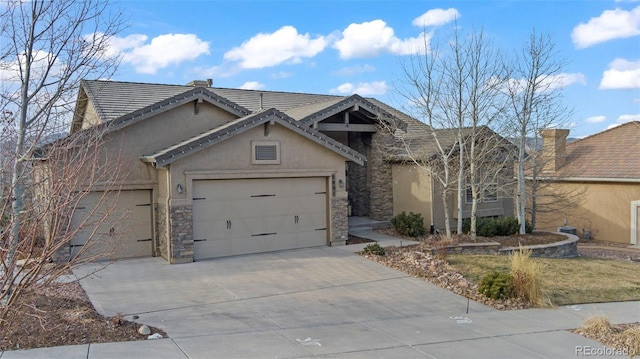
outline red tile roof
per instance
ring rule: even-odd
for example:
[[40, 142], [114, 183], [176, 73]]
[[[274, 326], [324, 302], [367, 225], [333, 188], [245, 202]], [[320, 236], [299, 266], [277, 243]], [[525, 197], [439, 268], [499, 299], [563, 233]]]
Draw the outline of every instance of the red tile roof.
[[559, 169], [558, 174], [562, 177], [585, 178], [592, 179], [596, 178], [611, 179], [640, 179], [640, 121], [633, 121], [567, 144], [566, 149], [567, 153], [566, 164]]

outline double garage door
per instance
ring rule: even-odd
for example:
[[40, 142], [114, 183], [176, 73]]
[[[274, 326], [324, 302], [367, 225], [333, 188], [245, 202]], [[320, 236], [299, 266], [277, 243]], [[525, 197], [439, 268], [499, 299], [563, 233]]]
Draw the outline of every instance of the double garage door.
[[151, 190], [124, 190], [109, 192], [90, 192], [83, 196], [76, 207], [71, 220], [71, 228], [77, 232], [71, 243], [71, 257], [79, 255], [84, 258], [91, 258], [97, 255], [102, 259], [111, 259], [152, 256], [152, 221]]
[[195, 260], [243, 254], [325, 245], [327, 244], [327, 196], [326, 179], [322, 177], [303, 178], [236, 179], [230, 180], [197, 180], [193, 182], [193, 224], [194, 256]]

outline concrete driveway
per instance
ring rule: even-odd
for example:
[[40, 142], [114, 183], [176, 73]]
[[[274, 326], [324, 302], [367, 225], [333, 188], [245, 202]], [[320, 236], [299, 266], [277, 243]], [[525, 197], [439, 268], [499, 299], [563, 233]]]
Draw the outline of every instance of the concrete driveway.
[[[109, 316], [122, 312], [129, 320], [136, 315], [135, 321], [165, 329], [171, 338], [141, 342], [95, 344], [77, 347], [83, 358], [134, 357], [179, 358], [288, 358], [319, 357], [362, 358], [465, 358], [551, 358], [576, 356], [576, 346], [604, 347], [600, 344], [565, 331], [581, 324], [585, 318], [594, 313], [607, 312], [613, 321], [640, 320], [640, 304], [636, 302], [554, 309], [501, 312], [471, 301], [468, 314], [466, 299], [425, 282], [338, 248], [319, 247], [314, 248], [235, 257], [171, 266], [158, 257], [116, 262], [80, 281], [99, 312]], [[90, 265], [73, 271], [80, 278], [96, 269]], [[76, 347], [63, 347], [65, 356], [74, 357], [68, 351]]]

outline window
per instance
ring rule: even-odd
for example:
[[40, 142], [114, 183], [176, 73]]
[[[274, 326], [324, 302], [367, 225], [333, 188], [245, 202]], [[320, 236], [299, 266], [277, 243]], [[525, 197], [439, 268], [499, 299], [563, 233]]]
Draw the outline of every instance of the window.
[[498, 191], [497, 184], [493, 183], [486, 185], [483, 197], [483, 202], [497, 202], [498, 200]]
[[254, 141], [251, 143], [252, 149], [252, 164], [280, 164], [280, 143], [275, 141]]
[[[498, 202], [498, 183], [486, 183], [480, 187], [484, 187], [484, 191], [480, 197], [479, 195], [479, 201], [486, 202]], [[465, 186], [465, 203], [469, 204], [473, 202], [473, 194], [471, 185], [467, 179]]]
[[464, 187], [466, 187], [465, 204], [466, 202], [468, 204], [473, 202], [473, 194], [471, 185], [468, 184]]

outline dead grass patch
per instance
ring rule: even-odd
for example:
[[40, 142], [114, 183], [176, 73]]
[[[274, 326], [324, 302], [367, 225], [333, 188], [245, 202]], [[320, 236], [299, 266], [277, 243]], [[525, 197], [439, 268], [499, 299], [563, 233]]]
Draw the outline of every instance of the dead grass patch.
[[[640, 268], [639, 263], [587, 258], [559, 259], [551, 259], [535, 258], [544, 274], [541, 279], [541, 286], [546, 289], [546, 294], [553, 305], [564, 305], [586, 303], [640, 300], [640, 278], [637, 273]], [[482, 277], [488, 273], [494, 271], [510, 272], [510, 258], [506, 256], [474, 255], [448, 255], [448, 263], [466, 278], [475, 283], [479, 283]]]
[[597, 341], [603, 344], [627, 354], [631, 357], [640, 355], [640, 323], [621, 324], [615, 325], [610, 323], [609, 319], [605, 316], [600, 316], [587, 319], [583, 325], [572, 332]]

